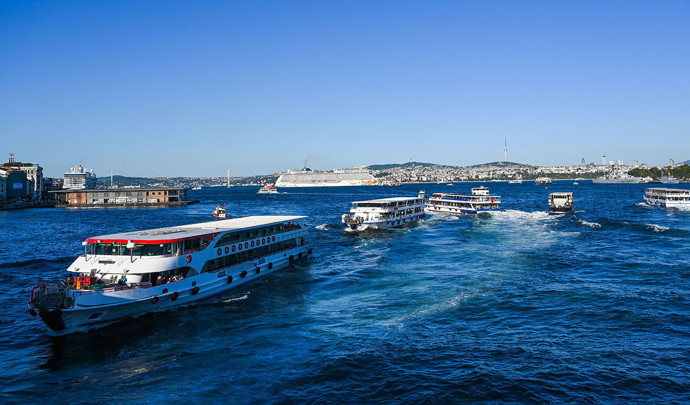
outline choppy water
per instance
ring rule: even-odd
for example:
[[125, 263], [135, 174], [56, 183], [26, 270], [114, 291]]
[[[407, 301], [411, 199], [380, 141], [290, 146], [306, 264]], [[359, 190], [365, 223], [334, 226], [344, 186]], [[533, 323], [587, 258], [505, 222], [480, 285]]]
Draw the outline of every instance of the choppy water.
[[[355, 234], [344, 232], [339, 220], [351, 201], [397, 195], [414, 196], [420, 187], [297, 189], [275, 195], [255, 195], [257, 188], [208, 189], [190, 192], [203, 203], [172, 209], [38, 209], [0, 213], [0, 402], [78, 401], [242, 403], [289, 402], [516, 402], [690, 402], [690, 213], [641, 207], [644, 186], [559, 182], [548, 186], [489, 183], [492, 193], [503, 195], [503, 211], [487, 219], [461, 219], [437, 216], [409, 228]], [[56, 337], [26, 311], [31, 286], [40, 281], [57, 280], [81, 249], [80, 241], [92, 235], [206, 221], [217, 203], [226, 204], [231, 215], [308, 214], [315, 254], [310, 262], [209, 302], [185, 309], [126, 320], [100, 330]], [[575, 191], [576, 213], [572, 216], [548, 216], [545, 211], [548, 192]], [[467, 191], [476, 184], [426, 185], [426, 192]]]

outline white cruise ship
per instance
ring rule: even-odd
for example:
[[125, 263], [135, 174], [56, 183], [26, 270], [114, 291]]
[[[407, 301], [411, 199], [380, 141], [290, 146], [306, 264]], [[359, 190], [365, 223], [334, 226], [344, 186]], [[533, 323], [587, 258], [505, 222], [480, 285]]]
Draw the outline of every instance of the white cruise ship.
[[40, 284], [32, 289], [29, 312], [34, 316], [39, 316], [52, 330], [70, 332], [81, 327], [109, 323], [120, 319], [189, 304], [220, 294], [288, 266], [295, 261], [306, 257], [313, 252], [306, 240], [307, 232], [301, 216], [255, 216], [249, 217], [92, 237], [84, 241], [85, 252], [68, 267], [69, 277], [60, 283]]
[[317, 187], [340, 186], [353, 186], [376, 185], [380, 182], [366, 168], [347, 169], [328, 171], [321, 171], [305, 168], [301, 170], [292, 170], [281, 174], [276, 182], [276, 187]]
[[426, 195], [424, 191], [420, 191], [418, 197], [396, 197], [353, 202], [350, 214], [343, 214], [342, 221], [349, 230], [383, 229], [400, 227], [408, 223], [423, 219], [426, 215], [424, 210], [426, 199]]

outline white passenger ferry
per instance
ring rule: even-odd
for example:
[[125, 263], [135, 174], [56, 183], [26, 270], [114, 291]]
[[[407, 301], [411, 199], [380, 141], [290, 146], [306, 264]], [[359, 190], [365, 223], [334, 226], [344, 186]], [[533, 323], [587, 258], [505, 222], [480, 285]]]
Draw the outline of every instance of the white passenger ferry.
[[276, 186], [270, 185], [266, 185], [264, 186], [258, 190], [257, 194], [278, 194], [278, 191]]
[[350, 214], [343, 214], [342, 221], [350, 230], [382, 229], [400, 227], [410, 222], [425, 218], [424, 206], [426, 199], [425, 191], [421, 191], [417, 197], [397, 197], [353, 202]]
[[501, 200], [501, 196], [490, 195], [487, 187], [482, 186], [472, 189], [472, 195], [461, 194], [441, 193], [434, 193], [429, 199], [426, 204], [426, 212], [433, 213], [448, 213], [458, 215], [475, 215], [482, 212], [500, 211], [499, 207]]
[[202, 300], [248, 283], [265, 275], [286, 267], [296, 260], [305, 258], [313, 252], [305, 238], [307, 232], [301, 216], [255, 216], [227, 220], [99, 236], [87, 239], [82, 243], [86, 250], [67, 269], [71, 276], [65, 281], [54, 284], [42, 284], [32, 288], [29, 311], [33, 316], [39, 315], [48, 327], [56, 331], [71, 331], [79, 327], [105, 323], [150, 312], [164, 310]]
[[667, 208], [690, 209], [690, 190], [670, 188], [650, 188], [645, 191], [644, 199], [645, 203], [651, 206]]
[[535, 179], [534, 184], [537, 185], [551, 184], [552, 182], [552, 180], [548, 177], [539, 177]]
[[550, 214], [561, 214], [573, 212], [574, 204], [573, 192], [556, 192], [549, 195], [548, 204]]

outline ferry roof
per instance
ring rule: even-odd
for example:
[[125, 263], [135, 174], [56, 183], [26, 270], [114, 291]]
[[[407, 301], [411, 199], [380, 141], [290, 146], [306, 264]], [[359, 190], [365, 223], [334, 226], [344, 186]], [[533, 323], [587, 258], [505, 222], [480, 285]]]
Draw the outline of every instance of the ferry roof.
[[446, 198], [450, 198], [463, 197], [461, 198], [470, 197], [500, 197], [497, 195], [486, 195], [468, 194], [446, 193], [433, 193], [432, 196], [442, 197]]
[[423, 197], [416, 196], [418, 197], [396, 197], [377, 199], [372, 200], [354, 201], [353, 204], [366, 203], [384, 203], [399, 202], [403, 201], [414, 200], [422, 198]]
[[307, 216], [251, 216], [249, 217], [237, 218], [200, 223], [128, 232], [97, 236], [85, 239], [89, 243], [126, 243], [129, 241], [142, 244], [146, 244], [169, 243], [189, 239], [197, 238], [201, 236], [212, 235], [228, 231], [252, 228], [271, 224], [297, 220], [305, 218]]
[[652, 191], [650, 190], [665, 192], [675, 192], [686, 193], [690, 193], [690, 190], [685, 189], [669, 188], [657, 187], [652, 188], [646, 189]]

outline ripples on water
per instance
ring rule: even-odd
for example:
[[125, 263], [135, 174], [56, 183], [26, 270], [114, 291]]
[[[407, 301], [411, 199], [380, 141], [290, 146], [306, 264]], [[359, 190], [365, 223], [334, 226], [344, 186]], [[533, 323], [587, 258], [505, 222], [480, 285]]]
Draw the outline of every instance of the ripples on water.
[[[148, 402], [369, 402], [392, 400], [399, 402], [495, 401], [542, 402], [687, 402], [690, 398], [690, 319], [689, 293], [690, 213], [640, 207], [643, 185], [599, 185], [556, 182], [551, 187], [489, 183], [493, 193], [502, 195], [504, 210], [485, 220], [436, 216], [405, 229], [344, 233], [339, 217], [349, 209], [349, 201], [397, 195], [415, 196], [419, 187], [385, 188], [306, 189], [259, 196], [255, 187], [191, 191], [203, 203], [183, 208], [82, 210], [40, 209], [0, 213], [0, 302], [5, 310], [0, 322], [0, 354], [3, 360], [0, 400], [26, 402], [38, 400]], [[217, 203], [226, 204], [231, 215], [308, 214], [315, 254], [308, 264], [267, 277], [254, 284], [201, 305], [129, 319], [101, 329], [55, 337], [25, 311], [31, 286], [40, 281], [57, 280], [80, 251], [83, 238], [100, 234], [206, 221]], [[545, 197], [552, 191], [575, 191], [576, 213], [571, 216], [548, 216]], [[425, 185], [427, 192], [468, 191], [475, 184]]]

